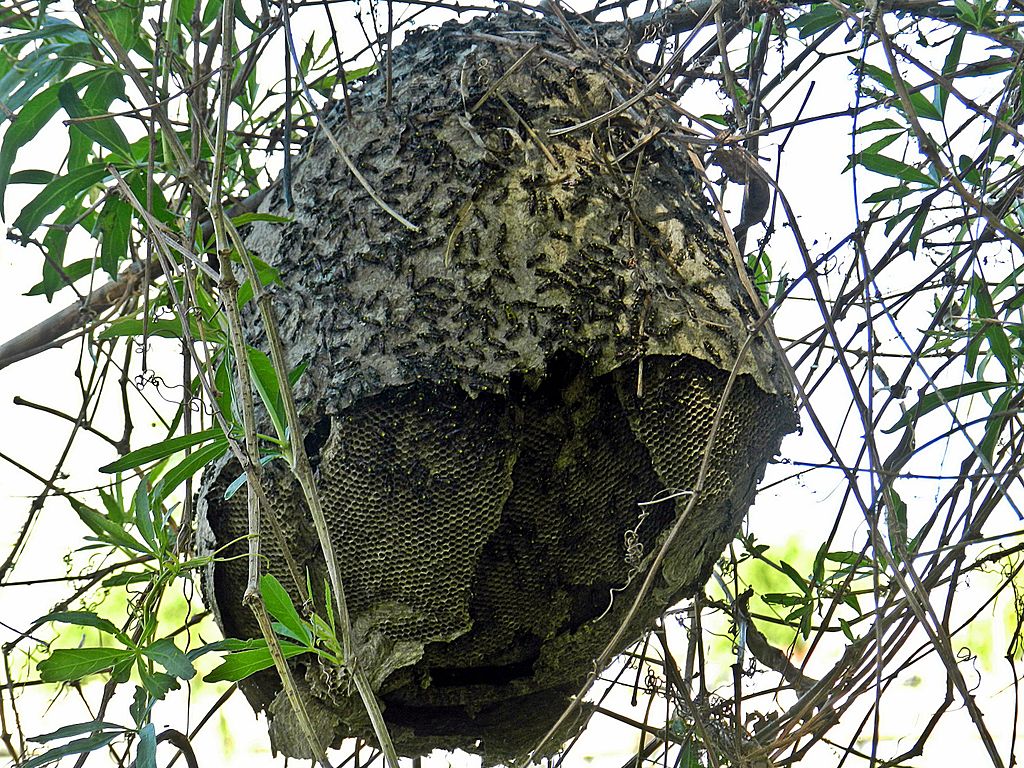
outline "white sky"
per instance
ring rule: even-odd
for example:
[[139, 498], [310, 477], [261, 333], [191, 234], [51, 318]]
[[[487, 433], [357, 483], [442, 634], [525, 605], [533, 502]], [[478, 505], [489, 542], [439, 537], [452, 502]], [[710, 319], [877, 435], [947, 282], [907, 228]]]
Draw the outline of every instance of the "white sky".
[[[854, 218], [849, 174], [841, 174], [850, 152], [849, 120], [815, 122], [798, 128], [787, 147], [780, 184], [800, 218], [800, 223], [816, 257], [853, 227]], [[0, 452], [46, 475], [68, 435], [69, 424], [51, 416], [11, 404], [15, 395], [50, 406], [75, 408], [80, 399], [75, 371], [79, 347], [74, 341], [62, 350], [48, 352], [0, 371]], [[762, 542], [783, 546], [795, 536], [814, 549], [831, 527], [842, 486], [842, 476], [818, 472], [806, 483], [789, 482], [762, 493], [750, 513], [749, 528]], [[5, 241], [0, 246], [0, 266], [3, 270], [0, 335], [7, 338], [39, 321], [72, 300], [66, 290], [51, 305], [41, 298], [20, 295], [39, 280], [39, 253]], [[268, 756], [264, 723], [258, 723], [240, 695], [234, 697], [222, 714], [222, 726], [205, 728], [195, 745], [203, 765], [226, 750], [221, 739], [231, 739], [223, 765], [281, 764]], [[60, 576], [66, 571], [61, 558], [84, 530], [66, 503], [50, 500], [43, 509], [14, 579]], [[886, 697], [883, 723], [885, 739], [898, 740], [913, 731], [916, 718], [927, 717], [931, 703], [945, 691], [940, 665], [932, 664], [897, 685]], [[981, 763], [984, 753], [962, 710], [953, 712], [933, 737], [923, 766], [948, 766]], [[634, 747], [635, 735], [626, 725], [596, 719], [586, 742], [574, 751], [565, 765], [620, 766]], [[0, 552], [5, 553], [40, 484], [6, 462], [0, 461], [0, 495], [5, 523], [0, 528]], [[824, 114], [849, 108], [852, 90], [845, 58], [839, 57], [818, 70], [815, 87], [804, 114]], [[63, 584], [3, 589], [2, 621], [16, 628], [24, 627], [66, 592]], [[983, 675], [978, 693], [1001, 745], [1008, 745], [1013, 689], [1005, 687], [1010, 678], [1002, 671]], [[72, 475], [65, 487], [82, 488], [104, 481], [95, 468], [113, 457], [113, 449], [99, 440], [86, 435], [77, 441], [68, 463]], [[83, 716], [79, 702], [71, 695], [47, 711], [48, 694], [32, 691], [24, 695], [26, 718], [37, 719], [37, 727], [25, 723], [27, 732], [46, 731]], [[58, 123], [23, 151], [18, 167], [51, 167], [60, 162], [65, 148], [64, 131]], [[798, 336], [818, 321], [807, 301], [788, 303], [776, 321], [780, 336]], [[776, 233], [770, 253], [777, 273], [803, 271], [787, 231]], [[826, 459], [810, 430], [785, 442], [782, 455], [807, 461]], [[818, 394], [824, 414], [838, 423], [850, 396], [835, 386]], [[834, 548], [857, 549], [865, 526], [848, 517]], [[160, 439], [149, 414], [138, 408], [134, 446]], [[157, 710], [157, 723], [178, 726], [184, 695], [175, 696]], [[296, 37], [303, 41], [312, 28], [324, 43], [325, 25], [316, 23], [316, 14], [295, 16]], [[38, 188], [20, 186], [8, 190], [9, 221]], [[114, 438], [120, 434], [119, 404], [110, 397], [97, 421], [111, 423]], [[934, 473], [954, 471], [937, 449], [916, 463]], [[915, 495], [919, 515], [928, 512], [939, 490], [920, 483]], [[69, 242], [67, 262], [91, 256], [91, 244], [77, 235]], [[716, 109], [719, 97], [709, 88], [688, 98], [708, 100], [706, 109], [688, 100], [686, 107], [696, 114]], [[169, 381], [177, 381], [176, 357], [155, 357]], [[192, 722], [204, 711], [213, 694], [208, 690], [193, 703]], [[774, 135], [763, 146], [762, 153], [770, 172], [774, 172]], [[820, 652], [807, 672], [813, 676], [824, 670], [831, 654]], [[829, 748], [822, 747], [809, 765], [834, 765]], [[857, 430], [847, 430], [842, 449], [855, 456]], [[127, 722], [126, 701], [117, 701], [109, 718]], [[769, 469], [769, 479], [789, 475], [793, 467], [781, 465]], [[778, 114], [794, 110], [806, 91], [800, 89]], [[339, 23], [350, 29], [350, 10], [338, 13]], [[986, 622], [990, 632], [1001, 632], [998, 622]], [[9, 630], [0, 626], [0, 640], [10, 639]], [[637, 717], [626, 702], [618, 702], [626, 713]], [[878, 182], [862, 175], [862, 186]], [[95, 701], [97, 687], [86, 687]], [[429, 764], [445, 765], [447, 757]], [[1017, 525], [1007, 516], [1005, 527]]]

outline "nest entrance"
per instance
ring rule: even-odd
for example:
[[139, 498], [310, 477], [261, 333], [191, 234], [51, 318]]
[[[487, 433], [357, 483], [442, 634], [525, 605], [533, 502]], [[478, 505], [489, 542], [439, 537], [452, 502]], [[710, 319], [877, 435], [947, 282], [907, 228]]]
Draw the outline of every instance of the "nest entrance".
[[[744, 291], [684, 153], [649, 130], [675, 131], [658, 110], [639, 104], [629, 116], [553, 139], [549, 132], [602, 113], [628, 84], [615, 81], [543, 23], [523, 16], [496, 16], [412, 35], [395, 53], [392, 103], [385, 105], [383, 82], [371, 80], [353, 95], [351, 120], [337, 110], [330, 125], [379, 194], [422, 226], [413, 233], [379, 210], [322, 138], [315, 140], [294, 175], [295, 212], [288, 225], [255, 224], [248, 247], [282, 273], [274, 298], [292, 362], [310, 365], [297, 391], [361, 652], [399, 751], [414, 756], [440, 747], [480, 751], [492, 762], [524, 754], [555, 721], [631, 604], [639, 579], [692, 490], [731, 367], [740, 370], [723, 412], [705, 489], [665, 562], [659, 582], [631, 628], [635, 633], [673, 602], [698, 590], [747, 508], [765, 465], [795, 421], [769, 345], [758, 339], [736, 360], [758, 307]], [[294, 662], [307, 707], [327, 744], [371, 730], [342, 672], [301, 658]], [[316, 586], [326, 576], [317, 540], [295, 482], [272, 463], [267, 469], [268, 496], [286, 532], [285, 544]], [[240, 468], [227, 460], [208, 471], [200, 495], [201, 529], [210, 548], [247, 534], [245, 499], [223, 495]], [[210, 567], [205, 588], [226, 635], [256, 636], [256, 623], [241, 605], [245, 561], [229, 558]], [[254, 706], [269, 710], [274, 747], [294, 757], [308, 754], [274, 675], [264, 672], [241, 686]], [[268, 569], [288, 584], [278, 544], [267, 530], [261, 538]], [[269, 198], [263, 209], [286, 214], [279, 194]], [[527, 49], [539, 57], [508, 74]], [[247, 329], [258, 343], [263, 331], [254, 318]]]

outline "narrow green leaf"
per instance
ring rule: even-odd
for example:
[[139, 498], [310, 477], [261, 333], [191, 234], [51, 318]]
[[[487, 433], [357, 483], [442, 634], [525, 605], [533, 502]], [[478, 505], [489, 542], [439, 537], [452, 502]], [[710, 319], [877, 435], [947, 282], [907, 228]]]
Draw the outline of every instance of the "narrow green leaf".
[[12, 226], [26, 237], [36, 230], [47, 216], [63, 206], [76, 202], [80, 195], [103, 180], [108, 174], [104, 163], [92, 163], [57, 178], [45, 186], [37, 196], [23, 208]]
[[48, 658], [39, 662], [38, 667], [41, 679], [45, 682], [73, 681], [109, 668], [127, 659], [132, 661], [136, 655], [129, 649], [113, 648], [91, 647], [89, 648], [63, 649], [54, 650]]
[[278, 579], [273, 575], [268, 573], [262, 576], [260, 583], [260, 592], [264, 600], [268, 612], [283, 625], [299, 640], [308, 646], [312, 644], [307, 624], [300, 617], [290, 597]]
[[120, 494], [110, 493], [99, 488], [99, 493], [108, 517], [116, 523], [122, 524], [128, 519], [122, 504]]
[[146, 582], [153, 580], [154, 576], [154, 572], [150, 571], [124, 571], [104, 579], [102, 583], [103, 587], [124, 586], [131, 584]]
[[1013, 395], [1012, 390], [1007, 390], [1000, 395], [993, 405], [990, 415], [986, 423], [985, 433], [979, 449], [989, 462], [993, 461], [999, 438], [1007, 419], [1007, 411]]
[[133, 212], [131, 207], [118, 197], [110, 196], [105, 203], [96, 221], [101, 241], [100, 266], [112, 279], [116, 279], [118, 267], [121, 261], [127, 258]]
[[851, 642], [855, 642], [855, 637], [849, 622], [842, 618], [838, 619], [841, 629], [846, 638]]
[[43, 244], [47, 257], [42, 264], [42, 277], [41, 284], [48, 301], [52, 299], [55, 293], [68, 285], [70, 276], [65, 276], [63, 268], [65, 251], [69, 234], [69, 227], [83, 215], [84, 210], [80, 203], [75, 202], [63, 209], [55, 218], [52, 227], [47, 227], [43, 240]]
[[20, 763], [20, 768], [36, 768], [56, 762], [66, 756], [91, 752], [102, 748], [119, 736], [121, 732], [100, 731], [86, 738], [72, 741]]
[[37, 28], [15, 35], [3, 38], [0, 42], [0, 46], [11, 47], [35, 40], [60, 37], [65, 39], [88, 44], [89, 38], [83, 29], [66, 20], [59, 20], [54, 17], [46, 15], [43, 19], [43, 23]]
[[877, 154], [859, 153], [851, 159], [869, 170], [888, 176], [898, 178], [904, 181], [920, 183], [929, 187], [936, 187], [937, 183], [931, 177], [910, 165], [886, 156]]
[[1013, 353], [1006, 332], [996, 315], [992, 299], [987, 284], [978, 277], [973, 280], [977, 314], [984, 325], [984, 334], [993, 355], [1002, 366], [1006, 375], [1007, 379], [1011, 381], [1015, 379], [1015, 372], [1013, 364]]
[[214, 439], [223, 435], [221, 430], [216, 427], [199, 432], [173, 438], [133, 451], [117, 460], [100, 468], [101, 472], [114, 473], [137, 467], [155, 460], [167, 457], [187, 447], [199, 444]]
[[926, 201], [918, 207], [914, 215], [911, 231], [907, 241], [907, 251], [912, 254], [916, 254], [918, 250], [923, 234], [925, 225], [928, 221], [931, 207], [930, 202]]
[[148, 718], [149, 713], [152, 707], [152, 700], [143, 686], [136, 686], [132, 703], [129, 707], [129, 711], [137, 727], [141, 726]]
[[825, 559], [830, 561], [842, 563], [849, 565], [856, 566], [866, 565], [870, 564], [870, 560], [866, 557], [857, 552], [849, 551], [832, 551], [825, 554]]
[[793, 582], [797, 586], [804, 592], [807, 593], [809, 589], [807, 582], [790, 564], [784, 561], [780, 561], [778, 564], [780, 568]]
[[[863, 66], [864, 73], [873, 79], [895, 97], [897, 93], [894, 79], [891, 73], [879, 67], [864, 63], [853, 57], [848, 58], [857, 67]], [[920, 117], [935, 120], [942, 120], [942, 115], [923, 93], [919, 92], [910, 93], [910, 102], [915, 113]], [[901, 101], [895, 101], [894, 106], [902, 112], [904, 111]]]
[[887, 500], [887, 524], [890, 549], [898, 560], [902, 560], [902, 553], [906, 550], [908, 530], [907, 515], [907, 505], [895, 489], [889, 487], [885, 493]]
[[790, 25], [799, 30], [799, 39], [804, 39], [837, 23], [840, 17], [838, 11], [830, 5], [822, 4], [795, 19]]
[[139, 732], [139, 739], [136, 754], [136, 759], [135, 764], [136, 768], [156, 768], [156, 743], [155, 726], [151, 723], [147, 723]]
[[56, 622], [95, 628], [119, 638], [123, 637], [124, 633], [115, 625], [107, 619], [103, 618], [92, 612], [86, 611], [60, 611], [48, 614], [40, 618], [40, 622]]
[[78, 735], [100, 731], [107, 731], [124, 732], [128, 730], [122, 726], [111, 722], [94, 720], [92, 721], [64, 726], [52, 732], [38, 736], [28, 737], [28, 740], [38, 743], [45, 743]]
[[803, 605], [805, 600], [803, 596], [798, 596], [781, 593], [767, 593], [760, 598], [766, 603], [790, 606], [794, 606]]
[[180, 684], [177, 678], [167, 673], [158, 671], [152, 672], [144, 665], [139, 665], [139, 674], [144, 690], [156, 701], [163, 700], [169, 692], [180, 689]]
[[[65, 274], [72, 282], [76, 281], [87, 275], [91, 272], [94, 263], [92, 259], [83, 259], [62, 267]], [[53, 294], [53, 287], [47, 285], [46, 281], [41, 281], [29, 289], [24, 295], [29, 296], [48, 294]]]
[[906, 126], [890, 118], [885, 118], [860, 127], [856, 131], [857, 134], [865, 133], [877, 130], [883, 130], [894, 129], [902, 131], [906, 130]]
[[228, 449], [228, 442], [224, 439], [218, 439], [190, 454], [165, 474], [156, 485], [151, 495], [151, 502], [154, 508], [159, 507], [171, 492], [191, 477], [224, 454]]
[[[110, 323], [99, 335], [100, 340], [121, 337], [131, 337], [147, 335], [151, 337], [170, 338], [182, 339], [182, 333], [181, 322], [177, 319], [169, 320], [150, 320], [147, 325], [141, 318], [121, 318]], [[208, 327], [203, 330], [207, 339], [217, 343], [224, 338], [219, 329]], [[193, 338], [200, 338], [199, 328], [194, 318], [190, 318], [190, 328], [192, 332]]]
[[882, 431], [886, 434], [890, 434], [917, 420], [922, 416], [960, 398], [992, 389], [1007, 386], [1003, 383], [983, 382], [969, 382], [939, 389], [923, 395], [916, 404], [905, 412], [898, 421], [889, 428]]
[[143, 538], [150, 546], [153, 552], [157, 552], [160, 548], [160, 543], [158, 538], [147, 486], [147, 482], [144, 478], [138, 485], [132, 502], [133, 520]]
[[866, 197], [864, 201], [868, 203], [886, 202], [906, 197], [918, 191], [914, 190], [903, 184], [898, 185], [880, 190]]
[[[175, 217], [170, 210], [163, 192], [158, 184], [149, 184], [145, 170], [136, 170], [126, 175], [125, 180], [132, 192], [142, 205], [146, 206], [150, 214], [159, 221], [163, 223], [171, 223]], [[148, 147], [148, 142], [142, 145]], [[147, 202], [151, 197], [151, 203]]]
[[[220, 665], [204, 678], [205, 682], [229, 681], [234, 682], [245, 678], [259, 671], [273, 666], [273, 660], [268, 648], [244, 650], [228, 654]], [[285, 659], [309, 652], [308, 647], [284, 641], [279, 644]]]
[[[247, 480], [247, 472], [243, 472], [226, 487], [223, 497], [225, 501], [230, 500], [240, 488], [246, 484]], [[275, 452], [260, 457], [260, 462], [261, 466], [265, 466], [274, 459], [283, 458], [283, 453]]]
[[108, 116], [104, 117], [105, 112], [91, 110], [79, 96], [73, 83], [66, 82], [58, 90], [58, 98], [65, 111], [72, 120], [71, 128], [80, 131], [97, 144], [113, 152], [124, 160], [131, 160], [131, 149], [126, 136], [113, 118]]
[[249, 366], [252, 376], [253, 382], [272, 421], [279, 439], [284, 440], [285, 434], [285, 415], [279, 406], [280, 398], [280, 391], [275, 370], [273, 364], [267, 355], [258, 349], [248, 347], [247, 351]]
[[[956, 71], [959, 66], [964, 41], [966, 34], [966, 30], [961, 29], [954, 37], [942, 67], [941, 73], [948, 77], [952, 76]], [[950, 93], [948, 90], [940, 85], [936, 85], [936, 105], [939, 112], [945, 114], [946, 106]]]
[[130, 50], [134, 47], [139, 37], [142, 26], [142, 0], [97, 0], [96, 5], [113, 34], [125, 49]]
[[56, 177], [56, 174], [50, 171], [38, 169], [26, 169], [11, 174], [7, 184], [27, 184], [42, 185], [47, 183]]
[[232, 223], [237, 227], [239, 227], [256, 222], [283, 223], [287, 223], [293, 220], [293, 217], [283, 216], [259, 212], [241, 213], [232, 218]]
[[195, 676], [196, 672], [192, 664], [184, 653], [174, 643], [170, 638], [163, 638], [155, 642], [143, 650], [144, 655], [159, 664], [170, 674], [180, 679], [187, 680], [191, 679]]
[[82, 520], [97, 536], [100, 540], [128, 550], [145, 554], [149, 554], [149, 550], [131, 536], [122, 526], [89, 507], [74, 499], [69, 497], [69, 501]]

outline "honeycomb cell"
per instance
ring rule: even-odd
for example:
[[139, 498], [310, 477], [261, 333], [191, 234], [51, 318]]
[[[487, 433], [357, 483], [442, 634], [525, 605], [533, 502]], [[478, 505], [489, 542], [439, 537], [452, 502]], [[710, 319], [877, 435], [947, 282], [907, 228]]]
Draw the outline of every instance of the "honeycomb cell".
[[[616, 123], [552, 139], [548, 132], [595, 116], [614, 94], [631, 90], [540, 20], [511, 12], [411, 35], [394, 53], [391, 103], [379, 78], [353, 88], [350, 120], [342, 107], [328, 117], [334, 131], [386, 200], [418, 221], [413, 233], [378, 208], [322, 138], [315, 138], [293, 170], [294, 211], [272, 192], [263, 210], [289, 217], [288, 223], [256, 222], [246, 237], [248, 248], [279, 270], [280, 284], [269, 286], [290, 365], [308, 365], [295, 391], [354, 627], [398, 750], [408, 756], [455, 747], [482, 753], [489, 764], [530, 751], [561, 713], [635, 599], [638, 585], [683, 509], [695, 501], [626, 637], [634, 637], [670, 604], [697, 591], [735, 531], [781, 438], [795, 426], [791, 396], [770, 341], [748, 331], [763, 308], [745, 290], [688, 159], [668, 138], [677, 130], [655, 103], [639, 102]], [[207, 470], [199, 496], [200, 542], [219, 557], [205, 572], [204, 591], [226, 635], [254, 638], [259, 628], [240, 602], [245, 589], [247, 518], [244, 494], [223, 498], [241, 469], [226, 459]], [[286, 548], [314, 589], [311, 609], [323, 614], [326, 571], [319, 542], [296, 483], [280, 461], [265, 467], [267, 497], [285, 535], [278, 542], [263, 514], [262, 564], [299, 598], [283, 561]], [[324, 722], [324, 743], [373, 735], [344, 671], [302, 656], [291, 661], [303, 694]], [[263, 672], [240, 686], [254, 707], [268, 710], [272, 742], [294, 757], [306, 756], [274, 672]], [[624, 172], [609, 162], [609, 148], [643, 140], [643, 163]], [[498, 99], [485, 100], [466, 126], [465, 109], [498, 81], [505, 101], [518, 105], [514, 121]], [[558, 54], [505, 74], [534, 43]], [[547, 140], [556, 165], [517, 127], [521, 118]], [[266, 342], [260, 319], [249, 313], [245, 323], [248, 343]], [[693, 499], [704, 457], [709, 457], [704, 489]], [[521, 137], [514, 150], [496, 152], [512, 134]], [[568, 721], [558, 736], [567, 738], [582, 721]]]

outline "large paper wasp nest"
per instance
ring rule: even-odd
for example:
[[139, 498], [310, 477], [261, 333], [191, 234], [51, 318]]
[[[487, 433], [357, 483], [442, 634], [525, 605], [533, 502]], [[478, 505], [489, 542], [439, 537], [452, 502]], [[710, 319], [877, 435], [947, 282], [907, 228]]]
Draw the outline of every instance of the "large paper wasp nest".
[[[770, 345], [757, 336], [739, 355], [760, 308], [746, 293], [673, 124], [655, 104], [643, 101], [609, 119], [554, 137], [551, 132], [601, 115], [636, 88], [560, 37], [556, 27], [519, 15], [504, 15], [412, 34], [395, 52], [390, 104], [382, 73], [366, 81], [329, 119], [330, 128], [376, 192], [421, 228], [409, 231], [371, 200], [321, 130], [293, 173], [294, 211], [276, 191], [262, 208], [293, 219], [291, 223], [256, 223], [246, 241], [253, 253], [279, 269], [282, 284], [270, 289], [292, 364], [309, 363], [297, 391], [359, 646], [399, 751], [410, 756], [445, 747], [478, 751], [491, 763], [524, 753], [553, 724], [620, 623], [665, 534], [689, 500], [730, 370], [739, 370], [711, 451], [708, 482], [670, 551], [651, 595], [630, 628], [630, 639], [675, 601], [698, 590], [735, 531], [782, 436], [795, 426], [791, 400]], [[246, 493], [225, 500], [225, 487], [241, 474], [237, 462], [227, 459], [208, 470], [200, 495], [201, 528], [208, 551], [236, 541], [207, 573], [206, 592], [226, 636], [258, 637], [257, 624], [241, 602], [245, 581]], [[343, 674], [310, 657], [292, 661], [298, 683], [325, 744], [372, 732], [355, 692]], [[267, 489], [293, 557], [319, 586], [327, 576], [315, 532], [297, 485], [280, 462], [266, 466]], [[268, 670], [241, 686], [254, 707], [268, 709], [275, 748], [297, 757], [308, 753], [275, 674]], [[287, 585], [291, 581], [269, 528], [261, 535], [266, 568]], [[264, 330], [252, 320], [250, 343], [261, 344]]]

